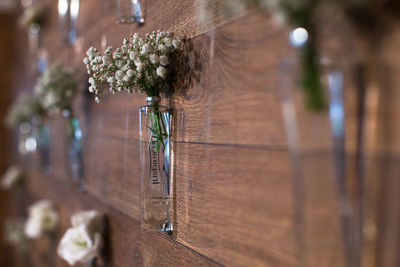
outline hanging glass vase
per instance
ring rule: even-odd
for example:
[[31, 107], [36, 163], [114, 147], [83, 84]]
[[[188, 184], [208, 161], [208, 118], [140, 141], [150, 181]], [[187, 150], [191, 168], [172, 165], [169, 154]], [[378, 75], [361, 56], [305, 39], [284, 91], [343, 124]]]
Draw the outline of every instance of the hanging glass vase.
[[34, 135], [37, 143], [39, 155], [40, 157], [40, 163], [42, 171], [46, 174], [50, 173], [51, 169], [50, 158], [50, 129], [48, 125], [40, 118], [34, 118], [33, 120], [35, 127], [34, 131], [35, 131]]
[[83, 176], [83, 164], [82, 141], [82, 133], [79, 122], [78, 118], [74, 117], [71, 110], [64, 110], [63, 115], [67, 121], [67, 135], [68, 157], [68, 161], [70, 173], [72, 178], [74, 182], [77, 186], [79, 190], [83, 190], [83, 186], [82, 182]]
[[141, 229], [145, 231], [173, 231], [172, 218], [172, 194], [171, 161], [170, 125], [171, 119], [171, 115], [167, 107], [159, 105], [160, 97], [146, 97], [147, 106], [141, 107], [139, 110], [140, 126], [140, 170], [141, 192]]
[[117, 22], [120, 23], [132, 23], [136, 22], [140, 23], [144, 23], [143, 6], [143, 4], [144, 0], [116, 0], [117, 6]]

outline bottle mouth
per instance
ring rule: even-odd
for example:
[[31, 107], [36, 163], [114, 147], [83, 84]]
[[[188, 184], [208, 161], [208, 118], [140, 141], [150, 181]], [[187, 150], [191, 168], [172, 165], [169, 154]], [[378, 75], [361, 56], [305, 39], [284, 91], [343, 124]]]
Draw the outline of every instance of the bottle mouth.
[[158, 96], [149, 96], [145, 98], [147, 99], [146, 100], [147, 104], [151, 104], [160, 102], [161, 100], [162, 99]]

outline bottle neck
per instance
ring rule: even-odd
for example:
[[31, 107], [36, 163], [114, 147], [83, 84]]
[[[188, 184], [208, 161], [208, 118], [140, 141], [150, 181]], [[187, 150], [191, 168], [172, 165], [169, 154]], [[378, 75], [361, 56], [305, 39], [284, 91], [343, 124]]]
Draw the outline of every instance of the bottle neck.
[[161, 99], [159, 96], [150, 96], [146, 98], [146, 102], [148, 106], [156, 105], [160, 103]]

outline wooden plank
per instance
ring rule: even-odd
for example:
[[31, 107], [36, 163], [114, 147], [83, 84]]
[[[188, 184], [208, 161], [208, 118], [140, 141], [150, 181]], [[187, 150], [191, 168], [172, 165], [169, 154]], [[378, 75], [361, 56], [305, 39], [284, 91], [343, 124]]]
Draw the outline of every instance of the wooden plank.
[[272, 30], [268, 32], [264, 30], [268, 22], [263, 15], [256, 14], [250, 17], [246, 17], [218, 29], [201, 38], [204, 40], [193, 40], [194, 51], [190, 57], [191, 64], [195, 69], [198, 60], [201, 69], [199, 82], [194, 83], [194, 87], [174, 95], [173, 105], [177, 118], [177, 127], [176, 140], [188, 142], [253, 144], [279, 147], [287, 145], [283, 124], [280, 102], [280, 93], [277, 86], [277, 67], [279, 60], [279, 55], [265, 52], [284, 47], [286, 42], [283, 33], [269, 24]]
[[[176, 145], [176, 195], [177, 219], [176, 236], [177, 240], [199, 252], [224, 264], [238, 266], [259, 266], [263, 265], [284, 266], [291, 266], [295, 264], [293, 234], [291, 182], [288, 170], [287, 153], [225, 146], [195, 145], [181, 143]], [[265, 246], [260, 244], [270, 244]]]
[[[293, 264], [294, 245], [293, 240], [291, 180], [288, 163], [287, 152], [281, 151], [277, 152], [244, 147], [203, 145], [176, 143], [176, 208], [177, 224], [175, 237], [177, 241], [206, 256], [224, 264], [254, 264], [258, 265], [267, 263], [285, 266]], [[85, 181], [89, 193], [105, 201], [115, 208], [135, 219], [139, 219], [139, 182], [138, 163], [139, 157], [138, 140], [130, 139], [126, 142], [119, 139], [98, 137], [91, 140], [94, 146], [87, 150], [86, 165], [87, 169]], [[259, 245], [261, 243], [275, 244], [268, 249]]]
[[[46, 180], [37, 173], [30, 177], [35, 179], [29, 180], [29, 189], [31, 201], [43, 198], [48, 198], [53, 200], [58, 207], [60, 214], [60, 227], [57, 232], [55, 240], [59, 240], [61, 236], [70, 225], [69, 221], [71, 214], [79, 210], [86, 209], [95, 209], [107, 215], [107, 235], [108, 245], [110, 249], [108, 257], [110, 259], [109, 266], [116, 266], [121, 267], [126, 266], [173, 266], [177, 265], [188, 266], [220, 266], [219, 264], [203, 256], [198, 253], [175, 242], [169, 237], [159, 233], [145, 233], [140, 231], [138, 221], [133, 219], [117, 211], [99, 199], [87, 194], [81, 194], [70, 187], [66, 187], [64, 182], [53, 180]], [[35, 252], [40, 251], [40, 257], [35, 259], [36, 266], [43, 266], [48, 259], [48, 246], [45, 237], [41, 240], [32, 242], [32, 251], [31, 255], [35, 255]], [[65, 262], [60, 259], [56, 259], [57, 266], [68, 266]], [[68, 199], [68, 205], [65, 205], [65, 199]], [[40, 248], [33, 248], [40, 243]], [[59, 190], [51, 190], [56, 187]]]

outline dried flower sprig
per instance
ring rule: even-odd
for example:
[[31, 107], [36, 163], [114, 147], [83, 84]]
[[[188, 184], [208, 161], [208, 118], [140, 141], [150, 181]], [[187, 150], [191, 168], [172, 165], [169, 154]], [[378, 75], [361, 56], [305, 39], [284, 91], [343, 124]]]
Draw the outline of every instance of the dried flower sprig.
[[23, 123], [30, 122], [32, 118], [37, 117], [42, 117], [45, 113], [40, 101], [35, 95], [26, 93], [20, 95], [8, 110], [5, 121], [6, 127], [13, 128], [17, 127]]
[[34, 89], [34, 93], [38, 98], [42, 106], [48, 115], [52, 115], [57, 114], [65, 110], [71, 110], [72, 101], [76, 94], [78, 86], [75, 78], [74, 71], [70, 69], [65, 68], [60, 65], [56, 64], [45, 71], [42, 75], [38, 80]]
[[99, 97], [103, 92], [105, 85], [109, 85], [109, 91], [114, 94], [115, 92], [126, 91], [130, 93], [138, 92], [145, 93], [149, 96], [159, 96], [161, 92], [168, 90], [169, 86], [168, 82], [169, 68], [171, 61], [171, 55], [182, 48], [182, 42], [180, 38], [174, 37], [170, 32], [165, 32], [157, 31], [142, 38], [136, 33], [129, 38], [124, 38], [122, 47], [113, 50], [111, 46], [106, 49], [103, 56], [97, 49], [92, 47], [87, 52], [87, 57], [82, 61], [85, 63], [89, 76], [89, 91], [95, 94], [96, 103], [100, 101]]

